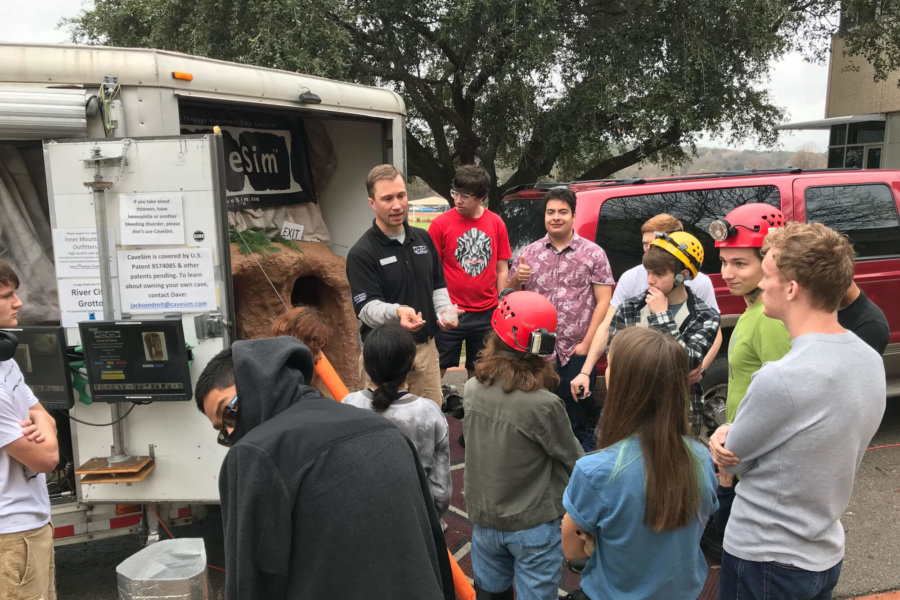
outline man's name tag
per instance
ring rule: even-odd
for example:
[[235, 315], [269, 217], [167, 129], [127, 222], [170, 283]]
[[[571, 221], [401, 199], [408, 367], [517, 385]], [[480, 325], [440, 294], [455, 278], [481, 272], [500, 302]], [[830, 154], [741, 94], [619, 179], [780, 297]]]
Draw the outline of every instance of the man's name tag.
[[396, 255], [380, 259], [379, 263], [383, 266], [390, 265], [388, 264], [396, 263], [398, 259]]
[[304, 230], [304, 225], [298, 224], [288, 221], [284, 221], [280, 236], [288, 240], [295, 241], [302, 241], [302, 238]]

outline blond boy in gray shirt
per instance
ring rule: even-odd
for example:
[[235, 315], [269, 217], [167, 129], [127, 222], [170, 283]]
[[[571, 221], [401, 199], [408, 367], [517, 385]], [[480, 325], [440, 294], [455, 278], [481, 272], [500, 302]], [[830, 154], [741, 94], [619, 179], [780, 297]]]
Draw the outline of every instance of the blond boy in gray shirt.
[[709, 445], [717, 465], [741, 476], [724, 541], [719, 599], [743, 598], [790, 600], [796, 598], [829, 599], [839, 577], [844, 551], [844, 532], [839, 518], [849, 503], [856, 471], [884, 413], [886, 392], [884, 366], [878, 353], [838, 323], [836, 309], [853, 276], [853, 248], [844, 236], [820, 224], [789, 223], [781, 230], [771, 230], [764, 243], [763, 278], [759, 285], [766, 316], [783, 320], [791, 338], [791, 350], [780, 360], [764, 364], [753, 378], [732, 425], [723, 425], [714, 434]]

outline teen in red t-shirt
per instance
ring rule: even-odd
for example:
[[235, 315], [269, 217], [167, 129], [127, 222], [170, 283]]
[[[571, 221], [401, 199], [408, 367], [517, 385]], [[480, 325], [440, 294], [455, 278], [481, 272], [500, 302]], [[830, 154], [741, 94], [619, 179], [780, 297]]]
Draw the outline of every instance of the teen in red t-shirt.
[[[465, 165], [458, 168], [453, 180], [451, 194], [454, 200], [454, 208], [434, 219], [429, 229], [443, 267], [450, 298], [459, 309], [459, 323], [455, 329], [439, 332], [436, 337], [442, 376], [447, 368], [458, 366], [463, 341], [466, 345], [466, 365], [470, 378], [474, 373], [474, 362], [483, 345], [484, 335], [491, 330], [490, 319], [492, 311], [498, 305], [498, 294], [505, 284], [508, 272], [508, 261], [511, 255], [506, 226], [500, 217], [481, 205], [487, 195], [490, 179], [488, 174], [481, 166]], [[441, 318], [454, 318], [451, 314]]]

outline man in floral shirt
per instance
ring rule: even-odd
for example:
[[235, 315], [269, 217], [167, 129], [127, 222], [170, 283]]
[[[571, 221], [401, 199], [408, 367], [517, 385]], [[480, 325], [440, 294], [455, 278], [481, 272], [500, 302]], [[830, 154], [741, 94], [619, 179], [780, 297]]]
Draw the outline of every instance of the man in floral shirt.
[[573, 431], [586, 451], [594, 450], [595, 442], [589, 421], [594, 408], [592, 402], [572, 398], [570, 381], [582, 370], [592, 338], [604, 316], [612, 294], [613, 277], [605, 252], [596, 244], [579, 236], [573, 229], [576, 199], [575, 194], [567, 188], [559, 187], [548, 191], [544, 198], [544, 218], [547, 235], [524, 248], [511, 266], [508, 284], [513, 289], [535, 291], [545, 296], [552, 302], [558, 313], [557, 339], [555, 357], [560, 382], [556, 393], [564, 400]]

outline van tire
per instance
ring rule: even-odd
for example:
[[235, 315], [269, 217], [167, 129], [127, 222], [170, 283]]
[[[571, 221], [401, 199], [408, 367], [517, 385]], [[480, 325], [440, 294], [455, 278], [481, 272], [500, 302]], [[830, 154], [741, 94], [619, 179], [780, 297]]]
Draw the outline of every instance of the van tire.
[[718, 356], [712, 363], [701, 381], [701, 386], [703, 390], [703, 417], [700, 438], [704, 441], [708, 441], [709, 436], [721, 425], [726, 422], [726, 408], [728, 377], [728, 364], [726, 356]]

